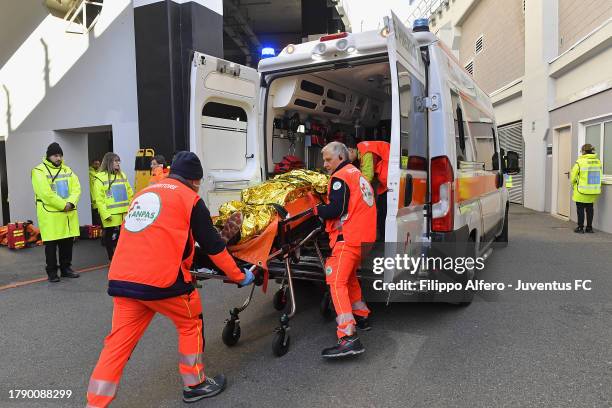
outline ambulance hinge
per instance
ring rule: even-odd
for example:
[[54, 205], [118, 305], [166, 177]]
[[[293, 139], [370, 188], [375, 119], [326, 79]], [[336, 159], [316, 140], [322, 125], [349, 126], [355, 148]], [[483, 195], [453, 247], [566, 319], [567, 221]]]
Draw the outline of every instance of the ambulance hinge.
[[439, 103], [440, 99], [439, 94], [433, 94], [429, 97], [427, 97], [423, 98], [423, 103], [424, 107], [433, 111], [437, 110], [439, 106]]
[[219, 59], [217, 61], [217, 65], [216, 70], [221, 73], [224, 74], [229, 74], [237, 77], [240, 76], [240, 65], [227, 61]]

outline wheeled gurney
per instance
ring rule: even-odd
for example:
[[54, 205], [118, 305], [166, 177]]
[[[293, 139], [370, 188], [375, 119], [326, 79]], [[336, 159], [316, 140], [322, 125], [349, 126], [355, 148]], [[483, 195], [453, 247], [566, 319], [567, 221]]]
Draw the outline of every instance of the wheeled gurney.
[[[228, 250], [236, 260], [239, 266], [250, 269], [256, 276], [256, 283], [252, 287], [248, 296], [240, 307], [233, 308], [223, 330], [222, 339], [227, 346], [233, 346], [238, 342], [241, 334], [239, 314], [248, 307], [254, 297], [255, 285], [262, 285], [265, 292], [270, 279], [280, 281], [281, 287], [274, 295], [273, 302], [275, 308], [282, 311], [273, 341], [273, 351], [276, 356], [281, 356], [287, 353], [290, 343], [289, 322], [296, 312], [294, 279], [317, 281], [324, 281], [324, 259], [318, 242], [324, 229], [318, 217], [314, 215], [306, 196], [283, 205], [274, 205], [277, 215], [262, 233], [244, 243], [228, 247]], [[191, 273], [197, 280], [214, 279], [227, 280], [227, 277], [213, 266], [201, 267], [197, 266]], [[296, 274], [292, 269], [292, 265], [300, 262], [300, 271]]]

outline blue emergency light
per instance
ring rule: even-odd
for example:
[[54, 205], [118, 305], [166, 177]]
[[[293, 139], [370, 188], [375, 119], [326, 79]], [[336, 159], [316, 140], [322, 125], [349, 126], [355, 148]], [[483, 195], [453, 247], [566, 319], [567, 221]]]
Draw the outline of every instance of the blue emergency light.
[[261, 55], [262, 59], [265, 58], [273, 57], [276, 55], [275, 50], [274, 48], [270, 47], [263, 47], [261, 51]]
[[413, 32], [418, 32], [429, 31], [429, 23], [428, 18], [420, 18], [413, 21]]

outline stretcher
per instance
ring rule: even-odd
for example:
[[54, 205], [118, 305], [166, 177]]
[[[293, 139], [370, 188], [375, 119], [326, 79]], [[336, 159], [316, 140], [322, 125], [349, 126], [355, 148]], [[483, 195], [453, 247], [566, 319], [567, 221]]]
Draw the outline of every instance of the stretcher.
[[[278, 357], [286, 354], [290, 346], [289, 323], [296, 312], [294, 279], [317, 281], [325, 281], [323, 254], [320, 248], [319, 239], [324, 231], [323, 225], [310, 207], [311, 198], [303, 197], [283, 205], [271, 204], [275, 207], [277, 215], [262, 233], [246, 242], [228, 247], [228, 250], [241, 268], [247, 268], [255, 274], [256, 280], [243, 304], [230, 310], [230, 315], [225, 324], [222, 335], [223, 343], [230, 347], [239, 341], [241, 334], [239, 314], [247, 308], [253, 299], [256, 286], [262, 286], [264, 293], [270, 279], [280, 282], [280, 287], [273, 297], [273, 304], [276, 310], [282, 311], [272, 344], [273, 353]], [[215, 279], [227, 281], [227, 277], [210, 263], [205, 266], [196, 262], [191, 274], [198, 280]], [[295, 272], [293, 266], [300, 263], [299, 272]], [[327, 299], [327, 309], [329, 306], [329, 299]]]

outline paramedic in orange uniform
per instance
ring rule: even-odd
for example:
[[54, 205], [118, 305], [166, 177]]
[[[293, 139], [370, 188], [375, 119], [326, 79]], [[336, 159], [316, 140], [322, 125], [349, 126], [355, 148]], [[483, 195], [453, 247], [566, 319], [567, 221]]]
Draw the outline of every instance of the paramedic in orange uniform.
[[383, 141], [365, 141], [357, 144], [357, 149], [349, 149], [349, 160], [354, 161], [359, 158], [360, 170], [365, 178], [371, 185], [375, 186], [376, 196], [377, 214], [378, 240], [384, 240], [384, 233], [387, 204], [387, 185], [390, 143]]
[[150, 185], [158, 182], [164, 179], [168, 176], [170, 170], [166, 165], [166, 161], [163, 155], [157, 155], [152, 158], [150, 166], [151, 168], [151, 174], [149, 182]]
[[194, 241], [197, 241], [213, 262], [233, 281], [243, 286], [251, 284], [255, 276], [249, 271], [242, 272], [232, 258], [212, 223], [209, 212], [198, 193], [203, 171], [199, 158], [192, 152], [179, 152], [167, 179], [143, 189], [135, 196], [130, 206], [109, 271], [109, 295], [113, 296], [114, 306], [111, 331], [104, 341], [104, 346], [90, 380], [87, 395], [88, 407], [106, 407], [114, 399], [123, 370], [133, 350], [156, 313], [166, 316], [175, 324], [178, 333], [179, 371], [184, 384], [183, 401], [192, 402], [219, 394], [225, 388], [225, 378], [222, 374], [211, 378], [204, 374], [203, 352], [204, 346], [202, 308], [199, 293], [194, 288], [189, 270], [194, 254]]
[[343, 143], [331, 142], [323, 148], [322, 152], [325, 168], [331, 176], [328, 186], [328, 203], [315, 206], [315, 213], [325, 221], [326, 229], [329, 235], [332, 252], [325, 265], [326, 282], [329, 286], [331, 296], [337, 315], [337, 345], [322, 350], [322, 358], [336, 358], [363, 353], [365, 350], [356, 333], [356, 328], [370, 330], [368, 316], [370, 312], [362, 298], [360, 285], [357, 278], [356, 272], [361, 260], [361, 244], [375, 242], [376, 234], [376, 209], [373, 189], [358, 169], [349, 162], [349, 151]]

